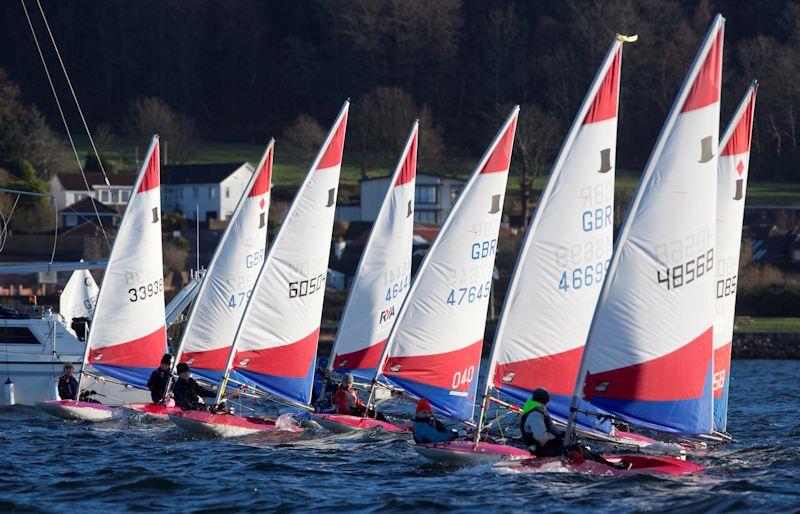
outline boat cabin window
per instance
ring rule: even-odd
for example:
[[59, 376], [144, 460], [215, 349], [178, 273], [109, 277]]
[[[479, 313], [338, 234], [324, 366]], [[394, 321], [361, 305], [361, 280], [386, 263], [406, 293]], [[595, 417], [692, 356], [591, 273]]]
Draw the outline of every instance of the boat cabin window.
[[0, 344], [41, 344], [35, 336], [27, 327], [7, 326], [0, 326]]

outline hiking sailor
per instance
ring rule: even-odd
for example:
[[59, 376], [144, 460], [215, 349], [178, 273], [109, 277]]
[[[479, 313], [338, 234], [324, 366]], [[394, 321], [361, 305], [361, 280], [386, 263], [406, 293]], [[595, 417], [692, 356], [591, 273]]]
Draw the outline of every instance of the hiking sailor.
[[173, 388], [173, 392], [175, 403], [183, 410], [202, 410], [203, 406], [200, 401], [200, 397], [213, 398], [217, 395], [214, 392], [199, 385], [195, 380], [190, 377], [190, 367], [185, 363], [181, 363], [177, 365], [178, 379]]
[[57, 388], [58, 390], [58, 394], [61, 400], [71, 400], [78, 401], [78, 390], [79, 386], [78, 381], [73, 377], [74, 365], [71, 363], [65, 363], [63, 367], [64, 374], [59, 379]]
[[158, 404], [163, 402], [167, 393], [166, 389], [170, 380], [171, 373], [172, 357], [170, 354], [164, 354], [162, 358], [159, 367], [152, 372], [147, 383], [147, 386], [150, 391], [152, 403]]
[[449, 430], [440, 422], [433, 418], [430, 404], [427, 399], [423, 398], [418, 401], [416, 411], [416, 415], [413, 425], [413, 436], [416, 443], [440, 443], [454, 440], [458, 434], [455, 431]]
[[550, 400], [549, 392], [542, 388], [537, 388], [523, 406], [520, 429], [522, 433], [523, 441], [532, 454], [538, 457], [553, 457], [563, 455], [564, 449], [563, 434], [556, 431], [546, 407]]

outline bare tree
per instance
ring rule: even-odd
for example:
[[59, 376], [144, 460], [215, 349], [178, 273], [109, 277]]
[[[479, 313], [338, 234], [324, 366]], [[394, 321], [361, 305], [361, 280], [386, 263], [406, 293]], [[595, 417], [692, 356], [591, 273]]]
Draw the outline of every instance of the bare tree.
[[311, 117], [305, 114], [301, 114], [283, 131], [283, 140], [290, 149], [295, 151], [307, 159], [312, 159], [325, 137], [325, 132], [318, 122]]
[[176, 112], [161, 99], [153, 97], [143, 97], [131, 102], [127, 124], [128, 130], [136, 139], [141, 148], [145, 148], [152, 134], [160, 134], [163, 145], [167, 145], [169, 162], [174, 163], [180, 163], [185, 162], [195, 150], [197, 132], [194, 121], [185, 115]]

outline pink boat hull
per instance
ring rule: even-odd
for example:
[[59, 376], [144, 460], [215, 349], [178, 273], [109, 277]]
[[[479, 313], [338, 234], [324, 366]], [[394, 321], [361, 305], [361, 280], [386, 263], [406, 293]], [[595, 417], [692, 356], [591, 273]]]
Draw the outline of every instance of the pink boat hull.
[[574, 472], [603, 476], [619, 476], [643, 474], [685, 475], [702, 471], [707, 468], [701, 465], [685, 460], [664, 456], [636, 455], [603, 455], [606, 459], [612, 462], [624, 461], [632, 464], [631, 469], [623, 470], [601, 463], [589, 460], [579, 463], [565, 463], [559, 457], [545, 458], [531, 458], [509, 462], [502, 462], [495, 464], [495, 468], [510, 469], [522, 472], [530, 472], [567, 469]]
[[140, 414], [149, 417], [155, 418], [166, 421], [169, 419], [167, 415], [182, 412], [178, 406], [168, 407], [160, 404], [148, 403], [129, 403], [122, 406], [133, 414]]
[[453, 441], [444, 443], [415, 443], [415, 449], [423, 456], [435, 462], [460, 465], [474, 464], [492, 462], [503, 460], [530, 459], [530, 453], [526, 450], [512, 446], [485, 442], [463, 441]]
[[345, 433], [377, 428], [390, 432], [395, 432], [408, 431], [409, 428], [374, 419], [355, 416], [336, 414], [314, 414], [314, 418], [325, 428], [330, 431], [336, 433]]
[[233, 437], [249, 435], [259, 433], [283, 431], [293, 433], [303, 432], [302, 428], [297, 427], [290, 423], [276, 424], [275, 420], [253, 417], [245, 417], [228, 414], [217, 414], [201, 411], [181, 411], [168, 414], [169, 419], [178, 426], [188, 431], [202, 435], [217, 437]]
[[50, 400], [36, 403], [37, 407], [49, 414], [64, 419], [90, 421], [102, 421], [111, 419], [114, 415], [115, 409], [111, 407], [97, 403], [68, 400]]

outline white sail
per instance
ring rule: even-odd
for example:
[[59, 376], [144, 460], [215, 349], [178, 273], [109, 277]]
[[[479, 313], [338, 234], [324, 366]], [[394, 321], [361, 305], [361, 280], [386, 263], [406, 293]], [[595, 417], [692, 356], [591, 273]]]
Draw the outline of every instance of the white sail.
[[487, 386], [503, 392], [520, 401], [526, 400], [534, 389], [544, 386], [551, 394], [550, 413], [562, 419], [566, 419], [583, 348], [601, 287], [611, 257], [613, 240], [613, 216], [617, 119], [623, 41], [615, 39], [602, 63], [560, 152], [541, 197], [522, 246], [509, 287], [500, 319], [490, 362]]
[[576, 384], [575, 396], [582, 395], [593, 404], [633, 424], [666, 432], [689, 434], [707, 433], [711, 427], [711, 381], [716, 183], [719, 107], [724, 19], [717, 15], [698, 53], [652, 153], [621, 231], [593, 319]]
[[456, 420], [471, 421], [473, 414], [485, 325], [499, 231], [519, 107], [515, 107], [467, 182], [422, 263], [390, 334], [384, 364], [379, 367], [385, 379], [414, 396], [427, 398], [434, 409]]
[[320, 327], [338, 184], [341, 167], [349, 102], [345, 102], [285, 217], [261, 268], [234, 341], [227, 367], [254, 384], [260, 389], [288, 402], [305, 405], [309, 404]]
[[734, 327], [736, 294], [746, 189], [749, 166], [751, 139], [756, 97], [757, 83], [753, 82], [748, 89], [721, 140], [717, 179], [717, 195], [716, 246], [715, 324], [713, 337], [714, 359], [713, 387], [714, 429], [725, 432], [727, 425], [728, 387], [730, 378], [731, 350]]
[[59, 298], [59, 312], [69, 325], [74, 318], [85, 318], [92, 319], [99, 292], [99, 289], [91, 274], [88, 270], [77, 270], [72, 273]]
[[158, 137], [154, 136], [134, 186], [110, 254], [100, 290], [87, 344], [84, 362], [119, 380], [135, 386], [144, 387], [152, 370], [157, 367], [166, 348], [166, 331], [162, 250], [159, 145]]
[[329, 363], [329, 370], [352, 373], [365, 380], [371, 380], [383, 353], [390, 330], [409, 289], [411, 268], [414, 215], [414, 200], [418, 131], [418, 122], [414, 122], [400, 158], [389, 182], [389, 187], [364, 249], [340, 323]]
[[181, 340], [176, 362], [185, 362], [191, 366], [193, 372], [213, 381], [219, 381], [224, 372], [232, 344], [258, 273], [264, 260], [267, 241], [267, 228], [274, 149], [274, 139], [268, 145], [257, 167], [246, 186], [214, 253], [195, 300]]

